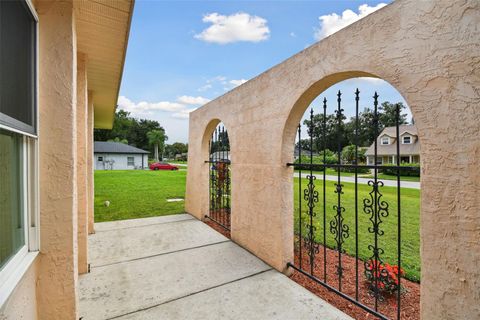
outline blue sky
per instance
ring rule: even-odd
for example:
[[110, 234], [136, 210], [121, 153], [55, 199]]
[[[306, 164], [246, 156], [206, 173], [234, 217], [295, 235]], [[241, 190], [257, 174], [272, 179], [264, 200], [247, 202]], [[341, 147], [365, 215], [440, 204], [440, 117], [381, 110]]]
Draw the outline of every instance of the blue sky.
[[[136, 117], [158, 120], [166, 130], [170, 142], [188, 142], [188, 112], [221, 95], [246, 80], [250, 79], [318, 41], [325, 36], [377, 9], [389, 1], [184, 1], [148, 1], [136, 0], [119, 101], [119, 108], [128, 110]], [[365, 96], [372, 96], [377, 89], [387, 101], [404, 101], [394, 88], [382, 81], [371, 81], [352, 79], [330, 88], [322, 95], [333, 101], [336, 91], [352, 92], [357, 85]]]

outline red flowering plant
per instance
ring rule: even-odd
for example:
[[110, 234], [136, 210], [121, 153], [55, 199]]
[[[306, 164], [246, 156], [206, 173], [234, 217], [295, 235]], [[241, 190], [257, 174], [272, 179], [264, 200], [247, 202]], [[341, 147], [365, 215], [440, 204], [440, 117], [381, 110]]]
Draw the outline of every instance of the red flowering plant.
[[404, 270], [396, 265], [392, 265], [375, 260], [370, 260], [365, 263], [365, 274], [370, 288], [373, 292], [386, 293], [392, 293], [398, 290], [399, 282], [400, 284], [399, 277], [404, 277]]

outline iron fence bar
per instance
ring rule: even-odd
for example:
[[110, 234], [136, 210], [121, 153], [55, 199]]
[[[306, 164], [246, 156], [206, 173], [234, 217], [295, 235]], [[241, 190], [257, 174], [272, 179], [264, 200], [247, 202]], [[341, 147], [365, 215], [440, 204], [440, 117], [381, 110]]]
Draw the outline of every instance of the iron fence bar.
[[[379, 266], [378, 243], [378, 186], [378, 170], [376, 167], [374, 170], [374, 221], [374, 268], [375, 292], [374, 296], [375, 304], [375, 311], [378, 311], [378, 284]], [[374, 134], [375, 138], [374, 143], [374, 153], [375, 165], [377, 162], [377, 155], [378, 151], [377, 148], [378, 126], [379, 119], [378, 112], [378, 95], [375, 91], [374, 98]]]
[[[341, 205], [341, 194], [343, 193], [342, 189], [341, 178], [341, 172], [340, 168], [337, 168], [337, 181], [336, 188], [335, 192], [337, 193], [337, 205], [336, 209], [337, 213], [336, 218], [336, 225], [332, 226], [336, 228], [336, 234], [333, 232], [336, 237], [338, 254], [338, 263], [337, 267], [338, 281], [338, 286], [340, 293], [342, 290], [342, 279], [343, 275], [342, 260], [343, 229], [343, 223], [342, 210], [345, 210]], [[341, 92], [339, 89], [337, 96], [337, 108], [336, 112], [337, 120], [337, 161], [339, 165], [341, 164], [342, 148], [342, 132], [341, 128], [342, 122], [343, 110], [341, 107]]]
[[[400, 320], [401, 312], [401, 205], [400, 174], [400, 170], [397, 169], [397, 229], [397, 241], [398, 259], [397, 263], [398, 267], [398, 276], [397, 306], [397, 319]], [[396, 105], [396, 134], [397, 138], [396, 149], [397, 157], [396, 161], [398, 167], [400, 163], [400, 133], [399, 131], [400, 107], [398, 103]]]
[[[312, 196], [313, 196], [312, 192], [314, 187], [313, 182], [314, 178], [312, 169], [310, 167], [309, 184], [310, 193], [309, 196], [309, 208], [310, 224], [309, 229], [310, 251], [310, 267], [311, 273], [313, 276], [314, 264], [315, 252], [314, 247], [314, 243], [313, 220], [313, 201]], [[313, 123], [313, 107], [310, 113], [310, 164], [313, 164], [313, 128], [314, 130]]]
[[212, 221], [221, 227], [228, 231], [230, 231], [230, 228], [224, 225], [218, 221], [214, 219], [209, 216], [205, 215], [205, 218], [210, 220], [211, 221]]
[[[299, 214], [299, 225], [298, 223], [299, 231], [298, 241], [299, 243], [299, 267], [302, 268], [302, 204], [301, 200], [302, 188], [302, 171], [300, 168], [298, 172], [299, 174]], [[302, 161], [301, 132], [301, 124], [299, 124], [298, 129], [298, 139], [299, 141], [298, 146], [299, 156], [298, 161], [301, 165]]]
[[[222, 180], [220, 191], [220, 220], [221, 218], [223, 224], [226, 225], [225, 200], [225, 196], [224, 198], [225, 190], [225, 177], [226, 179], [225, 172], [225, 167], [226, 166], [222, 165], [220, 174], [223, 179]], [[224, 149], [225, 151], [224, 139], [225, 139], [224, 135], [225, 133], [224, 126], [222, 126], [221, 131], [220, 148], [221, 146], [221, 159], [225, 159], [225, 154]]]
[[[355, 167], [355, 271], [356, 275], [355, 284], [355, 298], [358, 302], [359, 294], [358, 285], [359, 285], [358, 262], [358, 202], [358, 167]], [[355, 102], [356, 100], [355, 107], [355, 164], [358, 165], [358, 137], [359, 125], [358, 121], [359, 105], [359, 94], [360, 92], [358, 87], [355, 92]]]
[[[215, 194], [214, 213], [215, 217], [214, 215], [215, 220], [219, 220], [218, 217], [218, 182], [219, 184], [218, 177], [218, 166], [219, 165], [215, 164], [215, 181], [216, 183]], [[217, 127], [215, 131], [215, 135], [216, 149], [217, 149], [214, 153], [214, 160], [218, 160], [218, 132], [219, 128]]]
[[[326, 173], [324, 167], [323, 174], [323, 239], [324, 273], [324, 280], [327, 284], [327, 270], [326, 272], [327, 265], [326, 232]], [[324, 96], [323, 105], [323, 143], [323, 162], [325, 165], [326, 159], [326, 118], [327, 100]]]
[[300, 164], [292, 163], [287, 163], [286, 166], [293, 166], [299, 168], [301, 167], [302, 169], [309, 170], [312, 168], [312, 170], [317, 170], [319, 171], [325, 168], [349, 168], [354, 169], [355, 167], [359, 168], [370, 169], [396, 169], [408, 171], [419, 170], [419, 167], [410, 166], [396, 165], [364, 165], [342, 164], [316, 164], [318, 163], [312, 164], [304, 163]]
[[[213, 214], [212, 213], [212, 208], [213, 194], [212, 196], [213, 190], [213, 173], [212, 166], [209, 161], [206, 161], [206, 163], [208, 162], [209, 164], [209, 207], [209, 215]], [[211, 139], [209, 141], [209, 159], [210, 159], [213, 152], [213, 145]]]
[[315, 282], [321, 285], [329, 290], [334, 292], [340, 296], [345, 299], [366, 311], [377, 317], [382, 320], [389, 320], [387, 317], [363, 304], [344, 293], [339, 291], [335, 288], [331, 286], [314, 276], [297, 267], [293, 264], [289, 262], [287, 266], [292, 268]]

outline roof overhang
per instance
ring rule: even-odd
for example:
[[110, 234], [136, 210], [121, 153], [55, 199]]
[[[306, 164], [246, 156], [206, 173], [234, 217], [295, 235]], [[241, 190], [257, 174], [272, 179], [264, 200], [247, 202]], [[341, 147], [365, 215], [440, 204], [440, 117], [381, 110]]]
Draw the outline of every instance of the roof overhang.
[[87, 62], [88, 89], [92, 96], [94, 108], [94, 128], [112, 129], [113, 122], [123, 71], [134, 4], [134, 0], [118, 0], [112, 1], [96, 0], [75, 1], [77, 37], [77, 50], [86, 56]]

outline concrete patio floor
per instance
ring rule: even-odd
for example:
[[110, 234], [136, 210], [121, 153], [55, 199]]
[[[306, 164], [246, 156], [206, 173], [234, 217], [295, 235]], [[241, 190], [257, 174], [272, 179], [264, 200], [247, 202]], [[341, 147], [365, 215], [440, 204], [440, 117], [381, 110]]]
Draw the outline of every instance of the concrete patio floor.
[[96, 223], [96, 234], [89, 236], [89, 258], [91, 265], [91, 273], [80, 276], [80, 317], [84, 320], [109, 319], [137, 320], [178, 319], [316, 319], [328, 320], [351, 318], [289, 279], [202, 222], [186, 214], [178, 215], [103, 223]]

